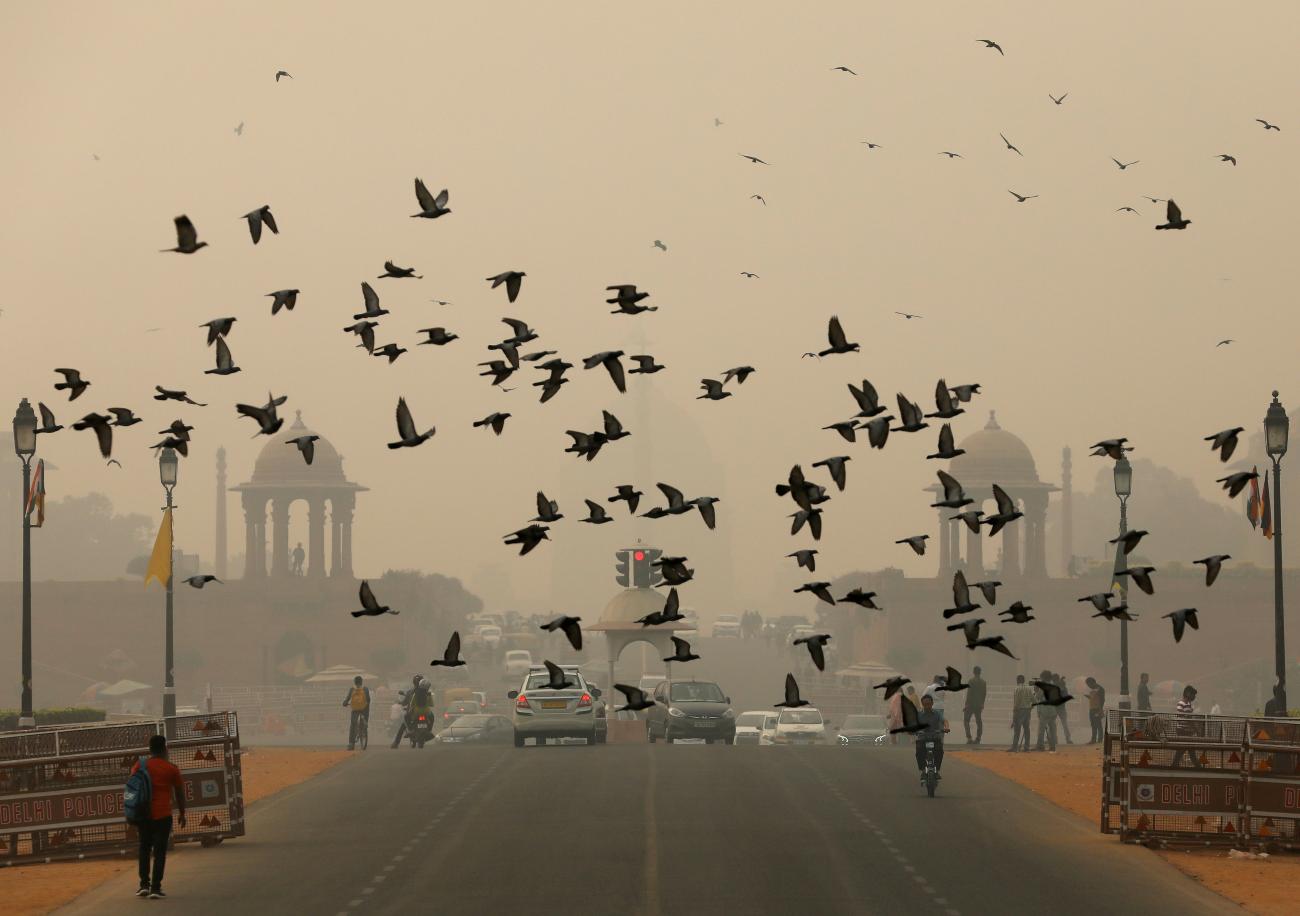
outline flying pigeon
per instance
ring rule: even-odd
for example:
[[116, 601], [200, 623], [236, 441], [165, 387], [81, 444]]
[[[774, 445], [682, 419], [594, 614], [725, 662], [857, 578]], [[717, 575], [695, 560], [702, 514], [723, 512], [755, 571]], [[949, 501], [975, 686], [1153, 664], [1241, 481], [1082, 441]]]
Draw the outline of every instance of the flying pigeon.
[[1030, 682], [1042, 692], [1044, 697], [1042, 700], [1033, 702], [1031, 706], [1040, 706], [1044, 705], [1058, 707], [1073, 699], [1071, 695], [1065, 692], [1061, 686], [1051, 682], [1035, 679]]
[[89, 381], [83, 380], [78, 369], [60, 368], [53, 370], [64, 376], [64, 382], [54, 384], [54, 390], [70, 390], [69, 402], [77, 399], [90, 385]]
[[536, 495], [536, 503], [538, 516], [530, 520], [536, 522], [553, 523], [565, 517], [559, 512], [558, 501], [548, 499], [542, 491], [538, 491]]
[[583, 499], [589, 510], [588, 517], [579, 520], [579, 521], [592, 524], [602, 524], [614, 521], [602, 506], [588, 499]]
[[957, 570], [954, 575], [952, 590], [953, 594], [954, 606], [943, 611], [943, 617], [947, 619], [960, 614], [970, 613], [982, 606], [972, 603], [970, 599], [969, 588], [962, 570]]
[[856, 342], [848, 342], [838, 316], [832, 316], [829, 320], [827, 333], [829, 346], [825, 349], [816, 353], [806, 353], [805, 356], [814, 356], [823, 357], [834, 354], [840, 354], [859, 351], [860, 345]]
[[390, 278], [408, 278], [423, 279], [422, 275], [418, 275], [414, 274], [415, 268], [406, 268], [398, 267], [393, 261], [389, 260], [384, 262], [384, 273], [377, 276], [377, 279]]
[[560, 690], [577, 686], [574, 682], [566, 677], [565, 673], [559, 666], [548, 660], [543, 662], [548, 674], [548, 680], [544, 687], [545, 689]]
[[1134, 549], [1139, 541], [1148, 533], [1146, 530], [1136, 529], [1125, 533], [1107, 542], [1111, 544], [1123, 543], [1123, 552], [1126, 557]]
[[850, 392], [859, 406], [859, 413], [854, 416], [860, 418], [867, 418], [876, 416], [887, 409], [879, 405], [879, 397], [876, 390], [867, 379], [863, 379], [861, 388], [856, 387], [851, 383], [847, 384]]
[[787, 555], [787, 558], [795, 558], [797, 562], [798, 567], [807, 569], [811, 572], [815, 571], [816, 563], [815, 557], [818, 551], [814, 549], [802, 549]]
[[808, 592], [825, 602], [834, 605], [835, 601], [829, 590], [830, 582], [818, 581], [804, 584], [792, 591], [797, 594], [803, 592]]
[[901, 719], [902, 723], [900, 727], [890, 729], [890, 734], [903, 733], [914, 733], [924, 730], [927, 726], [919, 721], [919, 714], [915, 704], [908, 697], [902, 696], [900, 705]]
[[1223, 489], [1228, 491], [1230, 498], [1235, 498], [1248, 483], [1259, 476], [1256, 471], [1249, 472], [1238, 472], [1215, 481], [1223, 484]]
[[865, 591], [860, 587], [855, 587], [838, 600], [842, 603], [848, 603], [855, 604], [861, 607], [877, 610], [883, 610], [873, 601], [877, 597], [877, 593], [873, 591]]
[[413, 421], [408, 405], [403, 397], [399, 397], [399, 401], [396, 410], [396, 420], [399, 438], [396, 442], [387, 443], [389, 449], [418, 446], [435, 434], [436, 428], [432, 427], [422, 434], [418, 432]]
[[505, 283], [509, 302], [513, 303], [519, 295], [523, 277], [527, 274], [520, 271], [509, 270], [485, 279], [492, 284], [491, 288], [494, 289]]
[[230, 332], [234, 322], [238, 319], [233, 317], [226, 317], [211, 320], [200, 325], [201, 328], [205, 327], [208, 329], [207, 340], [207, 345], [212, 346], [215, 341], [220, 337], [227, 336]]
[[1181, 230], [1186, 228], [1193, 221], [1183, 218], [1180, 209], [1172, 199], [1167, 200], [1167, 207], [1166, 222], [1153, 227], [1158, 230], [1173, 229]]
[[911, 682], [910, 678], [899, 676], [894, 676], [889, 678], [881, 684], [874, 685], [872, 689], [878, 689], [885, 688], [885, 693], [881, 699], [888, 701], [890, 699], [901, 690], [903, 686]]
[[232, 355], [224, 337], [218, 337], [216, 341], [215, 368], [204, 370], [204, 374], [230, 375], [241, 371], [240, 367], [234, 365]]
[[42, 403], [37, 403], [41, 418], [41, 426], [34, 431], [38, 434], [57, 432], [65, 427], [58, 425], [54, 414], [47, 406]]
[[448, 332], [445, 327], [432, 327], [432, 328], [419, 329], [418, 333], [424, 333], [428, 335], [428, 339], [419, 342], [419, 345], [428, 345], [443, 346], [452, 341], [459, 339], [457, 334]]
[[655, 706], [655, 701], [649, 698], [646, 693], [639, 688], [623, 684], [615, 683], [613, 687], [625, 695], [626, 705], [615, 708], [614, 712], [633, 711], [640, 711]]
[[1226, 464], [1237, 447], [1239, 434], [1245, 430], [1241, 426], [1221, 431], [1213, 435], [1204, 437], [1204, 441], [1210, 441], [1212, 451], [1218, 451], [1220, 460]]
[[998, 613], [1006, 616], [1002, 618], [1001, 623], [1026, 623], [1031, 620], [1038, 619], [1028, 613], [1033, 607], [1018, 601]]
[[972, 499], [966, 496], [960, 483], [945, 471], [939, 470], [937, 475], [944, 492], [944, 498], [930, 505], [931, 507], [960, 509], [973, 503]]
[[429, 191], [424, 183], [419, 177], [414, 180], [417, 201], [421, 212], [411, 215], [411, 218], [422, 218], [435, 219], [452, 212], [447, 206], [449, 195], [448, 189], [443, 189], [435, 198]]
[[279, 431], [283, 424], [283, 419], [277, 416], [277, 407], [285, 402], [285, 397], [275, 398], [268, 393], [269, 402], [261, 407], [251, 405], [235, 404], [238, 415], [251, 417], [260, 425], [259, 435], [272, 435]]
[[582, 364], [587, 371], [603, 364], [615, 386], [620, 393], [626, 393], [626, 384], [624, 368], [620, 360], [625, 351], [617, 350], [615, 351], [603, 351], [584, 358]]
[[608, 498], [608, 502], [626, 501], [628, 504], [629, 512], [635, 514], [640, 498], [643, 494], [642, 491], [637, 490], [631, 485], [618, 485], [616, 489], [616, 495]]
[[935, 459], [948, 460], [966, 453], [964, 449], [955, 448], [951, 424], [945, 422], [940, 430], [936, 452], [925, 457], [929, 459]]
[[112, 444], [112, 436], [111, 417], [92, 412], [73, 424], [71, 429], [80, 431], [91, 429], [95, 432], [102, 457], [106, 459], [111, 458]]
[[813, 662], [819, 671], [825, 671], [824, 647], [832, 637], [826, 634], [815, 634], [795, 639], [792, 645], [806, 645]]
[[508, 545], [521, 545], [520, 556], [525, 555], [535, 548], [543, 540], [549, 540], [548, 527], [544, 525], [531, 524], [510, 534], [505, 538], [504, 543]]
[[999, 635], [995, 636], [983, 637], [977, 640], [972, 644], [967, 647], [972, 650], [978, 647], [983, 647], [992, 649], [1013, 659], [1018, 659], [1012, 653], [1003, 643], [1004, 636]]
[[220, 579], [213, 575], [206, 574], [191, 576], [183, 580], [192, 587], [196, 589], [201, 589], [209, 582], [216, 582], [219, 584], [224, 584]]
[[951, 632], [958, 631], [962, 631], [968, 647], [972, 649], [980, 637], [980, 627], [987, 621], [983, 618], [979, 618], [960, 622], [953, 624], [947, 625], [946, 629]]
[[798, 686], [793, 674], [788, 673], [785, 681], [784, 694], [784, 700], [778, 704], [774, 704], [775, 707], [796, 708], [809, 705], [808, 701], [801, 699], [799, 692]]
[[1014, 501], [999, 485], [993, 484], [991, 488], [998, 508], [998, 512], [983, 519], [982, 524], [989, 524], [989, 536], [993, 537], [1007, 524], [1019, 518], [1023, 517], [1023, 513], [1016, 509]]
[[187, 254], [193, 254], [209, 243], [197, 241], [197, 234], [194, 225], [186, 215], [182, 214], [174, 219], [175, 228], [177, 237], [177, 247], [159, 250], [163, 252], [173, 252]]
[[557, 629], [562, 631], [574, 649], [578, 651], [582, 650], [583, 641], [580, 623], [581, 617], [573, 617], [561, 615], [540, 626], [540, 629], [554, 633]]
[[901, 418], [901, 425], [893, 429], [892, 432], [904, 432], [913, 433], [929, 427], [927, 423], [923, 422], [923, 412], [918, 404], [907, 399], [903, 393], [899, 392], [896, 396]]
[[1136, 583], [1145, 594], [1151, 595], [1155, 592], [1150, 576], [1156, 569], [1151, 566], [1141, 566], [1128, 568], [1116, 572], [1115, 576], [1126, 576]]
[[946, 666], [946, 676], [943, 680], [942, 684], [935, 689], [950, 692], [957, 692], [968, 689], [969, 685], [962, 682], [962, 675], [954, 668], [950, 666]]
[[1175, 641], [1180, 643], [1186, 627], [1189, 626], [1194, 629], [1200, 629], [1197, 617], [1197, 608], [1185, 608], [1161, 616], [1171, 619]]
[[1195, 564], [1201, 564], [1206, 566], [1206, 587], [1211, 586], [1217, 578], [1221, 570], [1222, 562], [1231, 558], [1231, 555], [1215, 555], [1193, 561]]
[[314, 442], [320, 438], [318, 435], [305, 435], [286, 440], [286, 444], [295, 445], [303, 456], [307, 465], [311, 465], [314, 458]]
[[497, 436], [501, 435], [506, 421], [512, 414], [506, 413], [495, 412], [479, 420], [473, 422], [472, 427], [482, 427], [486, 428], [490, 427]]
[[263, 224], [275, 234], [278, 234], [278, 228], [268, 205], [265, 205], [243, 215], [241, 218], [247, 221], [251, 237], [254, 245], [260, 241]]
[[982, 42], [986, 48], [994, 49], [998, 50], [1001, 55], [1005, 56], [1004, 51], [997, 42], [987, 39], [978, 39], [977, 42]]
[[928, 533], [909, 537], [895, 541], [895, 544], [907, 544], [919, 556], [925, 555], [926, 546], [925, 542], [929, 537]]
[[158, 393], [153, 398], [158, 401], [173, 400], [195, 406], [203, 407], [208, 405], [192, 400], [184, 390], [171, 390], [156, 385], [155, 389]]
[[459, 658], [461, 647], [461, 639], [458, 631], [454, 631], [445, 650], [442, 658], [431, 660], [430, 666], [456, 667], [465, 666], [465, 661]]
[[118, 407], [109, 407], [106, 411], [114, 416], [114, 426], [121, 427], [128, 427], [143, 422], [140, 418], [135, 416], [132, 410], [128, 408]]
[[996, 588], [1004, 583], [994, 580], [987, 580], [979, 582], [973, 584], [974, 587], [979, 589], [987, 602], [991, 605], [996, 604]]
[[296, 300], [300, 290], [296, 289], [282, 289], [265, 295], [273, 299], [271, 316], [276, 315], [282, 309], [293, 310], [296, 304]]
[[700, 655], [692, 653], [689, 642], [676, 636], [671, 636], [670, 638], [674, 646], [674, 654], [663, 659], [666, 662], [686, 662], [699, 659]]
[[830, 474], [839, 491], [844, 491], [846, 483], [846, 462], [851, 460], [851, 456], [837, 456], [812, 463], [812, 467], [825, 467]]
[[386, 606], [379, 605], [367, 580], [362, 580], [359, 590], [359, 598], [362, 608], [351, 612], [352, 617], [373, 616], [378, 616], [389, 613], [394, 614], [401, 613]]

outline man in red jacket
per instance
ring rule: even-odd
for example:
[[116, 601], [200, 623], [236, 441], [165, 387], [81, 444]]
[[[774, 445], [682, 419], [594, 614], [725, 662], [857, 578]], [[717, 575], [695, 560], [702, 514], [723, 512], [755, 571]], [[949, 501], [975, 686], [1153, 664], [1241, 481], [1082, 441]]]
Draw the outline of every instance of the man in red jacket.
[[[150, 819], [136, 824], [139, 837], [139, 873], [140, 885], [136, 896], [157, 899], [166, 897], [162, 887], [168, 844], [173, 824], [172, 813], [172, 800], [174, 796], [178, 812], [178, 823], [183, 829], [186, 825], [185, 800], [180, 770], [169, 761], [165, 735], [153, 735], [149, 743], [150, 756], [146, 762], [151, 784]], [[150, 853], [153, 858], [152, 881], [150, 869]], [[138, 761], [132, 768], [133, 774], [140, 766]]]

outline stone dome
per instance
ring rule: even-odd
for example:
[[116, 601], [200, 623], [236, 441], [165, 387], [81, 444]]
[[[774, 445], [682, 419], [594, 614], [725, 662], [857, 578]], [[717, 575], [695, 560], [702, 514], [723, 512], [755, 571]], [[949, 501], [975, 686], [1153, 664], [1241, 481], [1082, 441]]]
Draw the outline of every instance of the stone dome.
[[342, 459], [333, 445], [322, 436], [314, 442], [313, 464], [307, 465], [298, 449], [286, 441], [304, 435], [320, 435], [304, 425], [299, 410], [292, 425], [269, 437], [255, 461], [251, 482], [260, 485], [304, 485], [313, 486], [342, 484], [346, 481], [342, 466]]
[[960, 441], [956, 446], [966, 452], [951, 460], [950, 473], [969, 488], [981, 482], [1006, 484], [1023, 483], [1035, 483], [1039, 481], [1034, 460], [1030, 450], [1020, 438], [1000, 427], [996, 421], [995, 412], [990, 411], [989, 419], [984, 428]]
[[651, 613], [663, 610], [667, 596], [653, 589], [647, 588], [627, 588], [614, 596], [606, 605], [600, 616], [599, 623], [619, 625], [631, 623]]

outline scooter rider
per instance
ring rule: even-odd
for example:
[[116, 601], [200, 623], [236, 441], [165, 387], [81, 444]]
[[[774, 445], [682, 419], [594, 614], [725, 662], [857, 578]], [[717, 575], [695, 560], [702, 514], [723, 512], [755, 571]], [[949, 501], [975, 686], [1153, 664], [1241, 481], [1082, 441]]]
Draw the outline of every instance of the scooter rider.
[[936, 744], [933, 749], [936, 771], [940, 772], [944, 753], [943, 735], [949, 731], [949, 724], [940, 712], [934, 708], [934, 696], [926, 693], [921, 699], [921, 708], [918, 712], [918, 723], [925, 727], [916, 733], [916, 760], [918, 769], [923, 780], [927, 749], [924, 744], [931, 741]]
[[412, 678], [412, 685], [410, 689], [399, 693], [400, 701], [405, 711], [403, 719], [397, 730], [391, 745], [393, 749], [397, 748], [418, 711], [422, 711], [428, 714], [432, 707], [432, 690], [428, 681], [418, 674]]

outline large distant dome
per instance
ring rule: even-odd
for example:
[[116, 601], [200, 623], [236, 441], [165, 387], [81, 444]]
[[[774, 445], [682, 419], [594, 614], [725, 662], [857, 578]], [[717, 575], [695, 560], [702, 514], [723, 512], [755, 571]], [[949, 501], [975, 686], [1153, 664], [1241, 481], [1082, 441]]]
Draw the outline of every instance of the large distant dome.
[[251, 480], [252, 484], [285, 486], [302, 485], [319, 486], [346, 482], [341, 458], [334, 446], [325, 437], [318, 438], [314, 443], [313, 464], [307, 465], [298, 449], [286, 440], [306, 435], [320, 435], [304, 425], [299, 411], [292, 426], [269, 438], [256, 459]]
[[966, 451], [952, 460], [949, 473], [968, 487], [981, 482], [1006, 484], [1039, 482], [1034, 460], [1029, 449], [1021, 439], [1000, 427], [996, 421], [995, 412], [991, 412], [984, 428], [960, 441], [957, 447]]

